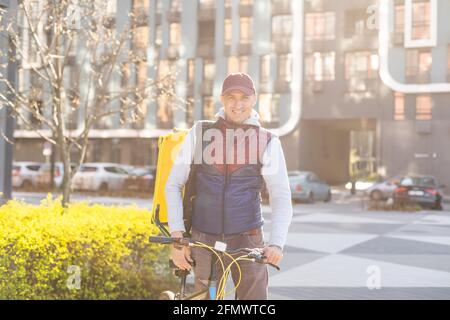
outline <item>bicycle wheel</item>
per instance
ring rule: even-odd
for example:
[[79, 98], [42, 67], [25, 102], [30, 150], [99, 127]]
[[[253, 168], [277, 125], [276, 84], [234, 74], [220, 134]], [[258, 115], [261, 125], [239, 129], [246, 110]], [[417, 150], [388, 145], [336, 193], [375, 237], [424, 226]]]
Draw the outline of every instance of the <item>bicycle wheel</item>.
[[160, 294], [158, 300], [175, 300], [175, 293], [171, 291], [165, 291], [161, 293]]

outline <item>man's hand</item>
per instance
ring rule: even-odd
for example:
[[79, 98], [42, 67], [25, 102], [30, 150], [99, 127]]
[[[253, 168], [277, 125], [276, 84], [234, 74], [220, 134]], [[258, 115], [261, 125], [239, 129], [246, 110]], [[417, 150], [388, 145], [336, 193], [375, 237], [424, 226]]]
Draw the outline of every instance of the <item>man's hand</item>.
[[[185, 270], [190, 270], [192, 266], [188, 263], [193, 261], [191, 257], [190, 247], [184, 246], [183, 245], [181, 249], [178, 249], [173, 246], [171, 248], [170, 259], [172, 259], [175, 265], [179, 268]], [[172, 233], [171, 232], [171, 237], [175, 238], [179, 238], [183, 237], [183, 233], [180, 231], [176, 231]]]
[[281, 248], [277, 246], [270, 245], [265, 247], [264, 247], [263, 251], [268, 263], [271, 263], [278, 266], [278, 265], [281, 260], [283, 256], [283, 254]]

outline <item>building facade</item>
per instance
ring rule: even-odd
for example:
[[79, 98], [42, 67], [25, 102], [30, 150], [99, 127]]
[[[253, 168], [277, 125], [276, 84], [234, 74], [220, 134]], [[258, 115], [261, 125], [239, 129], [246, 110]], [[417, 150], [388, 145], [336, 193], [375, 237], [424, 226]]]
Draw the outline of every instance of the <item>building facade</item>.
[[[138, 86], [140, 77], [161, 78], [170, 70], [175, 71], [177, 96], [182, 97], [186, 103], [177, 103], [163, 96], [147, 103], [145, 121], [137, 125], [120, 129], [117, 123], [106, 124], [93, 133], [87, 157], [87, 161], [111, 161], [139, 165], [156, 164], [157, 137], [174, 127], [190, 127], [196, 119], [211, 119], [220, 107], [219, 98], [222, 80], [231, 72], [247, 72], [253, 77], [258, 93], [258, 109], [263, 124], [281, 137], [289, 170], [311, 170], [330, 183], [342, 183], [354, 178], [389, 176], [411, 172], [435, 175], [450, 187], [450, 148], [446, 148], [446, 141], [450, 136], [450, 89], [450, 27], [443, 16], [450, 11], [450, 0], [367, 0], [359, 1], [303, 0], [299, 1], [277, 0], [142, 0], [138, 1], [122, 0], [113, 3], [112, 8], [117, 20], [126, 20], [126, 12], [133, 10], [142, 15], [141, 36], [133, 45], [147, 55], [146, 63], [128, 73], [128, 78], [119, 81], [134, 81]], [[16, 130], [15, 160], [42, 160], [42, 143], [22, 130]]]

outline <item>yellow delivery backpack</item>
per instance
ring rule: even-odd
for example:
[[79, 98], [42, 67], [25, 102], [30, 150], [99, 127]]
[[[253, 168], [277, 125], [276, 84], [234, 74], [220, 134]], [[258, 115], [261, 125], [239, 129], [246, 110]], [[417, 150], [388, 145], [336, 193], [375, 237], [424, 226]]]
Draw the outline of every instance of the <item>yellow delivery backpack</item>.
[[[187, 129], [174, 129], [174, 131], [166, 135], [159, 137], [158, 144], [158, 154], [156, 174], [152, 211], [152, 221], [161, 231], [166, 236], [171, 236], [167, 228], [168, 221], [168, 212], [165, 194], [164, 190], [167, 182], [168, 177], [172, 168], [181, 146], [189, 130]], [[197, 167], [196, 165], [191, 164], [189, 176], [183, 190], [183, 217], [186, 231], [185, 236], [189, 237], [191, 229], [191, 214], [196, 191], [195, 188], [195, 178]], [[202, 120], [197, 122], [195, 128], [197, 137], [202, 136], [201, 132], [212, 127], [215, 121]], [[201, 139], [197, 139], [194, 152], [201, 152]]]
[[174, 129], [174, 131], [166, 135], [158, 137], [158, 153], [156, 175], [152, 211], [152, 223], [156, 224], [164, 235], [169, 236], [170, 235], [167, 229], [168, 215], [167, 206], [164, 189], [169, 175], [182, 143], [187, 135], [188, 131], [187, 129]]

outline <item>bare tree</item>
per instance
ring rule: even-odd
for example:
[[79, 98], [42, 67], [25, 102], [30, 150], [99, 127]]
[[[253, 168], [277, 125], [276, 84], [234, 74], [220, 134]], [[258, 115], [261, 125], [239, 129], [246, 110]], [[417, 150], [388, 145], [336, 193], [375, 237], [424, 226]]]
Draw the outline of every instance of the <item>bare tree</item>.
[[[118, 26], [114, 14], [109, 13], [108, 1], [90, 0], [18, 0], [18, 11], [8, 18], [3, 11], [0, 16], [3, 20], [2, 34], [7, 35], [13, 44], [18, 62], [29, 74], [30, 81], [26, 88], [16, 87], [6, 79], [5, 65], [0, 67], [0, 82], [4, 83], [6, 91], [0, 93], [0, 107], [9, 107], [20, 125], [34, 132], [43, 139], [51, 143], [59, 151], [64, 167], [62, 190], [63, 194], [62, 202], [65, 207], [70, 201], [72, 178], [85, 158], [88, 144], [89, 131], [97, 125], [100, 129], [107, 118], [118, 117], [121, 123], [140, 123], [145, 115], [147, 102], [161, 95], [175, 97], [174, 89], [175, 75], [170, 73], [156, 80], [147, 78], [146, 42], [136, 45], [139, 34], [139, 27], [143, 25], [142, 16], [138, 10], [129, 10], [127, 23]], [[120, 83], [120, 80], [129, 76], [131, 66], [135, 66], [141, 80], [138, 84]], [[72, 129], [73, 117], [78, 118], [78, 127]], [[79, 155], [73, 160], [74, 149]], [[2, 56], [9, 54], [0, 48]], [[75, 167], [72, 171], [71, 163], [75, 163]]]

